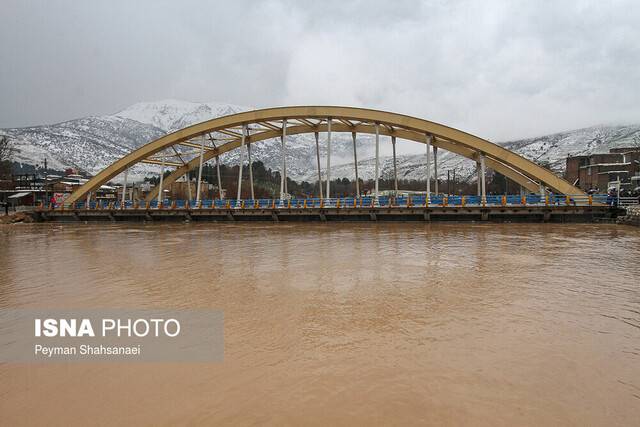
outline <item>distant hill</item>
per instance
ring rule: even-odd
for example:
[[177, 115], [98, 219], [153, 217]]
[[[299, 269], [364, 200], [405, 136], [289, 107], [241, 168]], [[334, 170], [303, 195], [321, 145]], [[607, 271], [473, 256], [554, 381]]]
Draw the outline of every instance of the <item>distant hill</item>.
[[[252, 108], [220, 103], [201, 103], [173, 100], [138, 103], [112, 115], [85, 117], [56, 124], [19, 128], [1, 129], [0, 134], [5, 134], [16, 141], [19, 152], [14, 160], [29, 165], [39, 165], [47, 156], [49, 168], [61, 170], [72, 167], [95, 173], [132, 150], [165, 134], [198, 122], [251, 109]], [[558, 173], [563, 173], [566, 155], [588, 154], [596, 152], [605, 152], [614, 147], [640, 145], [640, 125], [622, 126], [598, 126], [527, 139], [503, 142], [499, 144], [532, 160], [547, 164]], [[288, 137], [288, 174], [292, 179], [314, 181], [317, 175], [315, 171], [315, 144], [312, 135], [296, 135]], [[332, 145], [332, 177], [353, 178], [351, 136], [337, 134]], [[441, 152], [439, 172], [441, 177], [446, 177], [447, 171], [455, 169], [459, 178], [474, 180], [474, 163], [451, 153]], [[409, 179], [423, 179], [426, 172], [424, 154], [398, 156], [399, 177]], [[374, 173], [373, 145], [371, 136], [361, 135], [358, 140], [360, 176], [364, 179], [372, 178]], [[280, 169], [279, 141], [271, 140], [257, 144], [253, 152], [268, 168]], [[135, 180], [158, 172], [158, 166], [139, 165], [131, 173]], [[392, 173], [392, 160], [388, 155], [381, 158], [381, 175], [389, 178]], [[223, 163], [234, 164], [237, 160], [237, 153], [232, 152], [222, 157]]]

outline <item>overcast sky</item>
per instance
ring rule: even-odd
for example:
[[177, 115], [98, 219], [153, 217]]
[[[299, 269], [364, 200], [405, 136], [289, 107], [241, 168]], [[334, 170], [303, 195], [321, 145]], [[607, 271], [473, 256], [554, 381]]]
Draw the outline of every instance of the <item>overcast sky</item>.
[[137, 102], [171, 98], [195, 101], [217, 101], [255, 107], [301, 104], [354, 105], [405, 113], [440, 122], [498, 141], [599, 124], [640, 122], [640, 1], [399, 1], [177, 1], [46, 1], [2, 0], [0, 35], [0, 128], [57, 122], [88, 115], [110, 114]]

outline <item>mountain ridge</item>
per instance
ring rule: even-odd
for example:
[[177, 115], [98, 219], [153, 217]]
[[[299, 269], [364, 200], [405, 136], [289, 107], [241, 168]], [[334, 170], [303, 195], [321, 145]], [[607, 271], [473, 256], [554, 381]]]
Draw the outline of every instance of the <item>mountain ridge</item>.
[[[63, 169], [69, 167], [78, 168], [94, 174], [129, 152], [165, 134], [199, 122], [226, 115], [251, 110], [252, 108], [218, 102], [196, 102], [168, 99], [163, 101], [139, 102], [109, 115], [84, 117], [53, 124], [0, 129], [0, 134], [6, 134], [15, 141], [19, 151], [15, 158], [17, 162], [40, 166], [46, 156], [50, 168]], [[611, 147], [640, 146], [640, 125], [622, 125], [599, 125], [529, 138], [499, 142], [498, 144], [530, 159], [547, 165], [558, 173], [563, 173], [566, 156], [608, 151]], [[315, 143], [312, 135], [292, 135], [287, 138], [287, 152], [288, 176], [298, 181], [306, 180], [312, 182], [317, 179]], [[336, 134], [332, 142], [332, 178], [353, 177], [351, 136]], [[447, 171], [456, 170], [458, 176], [474, 179], [475, 162], [441, 150], [439, 157], [439, 178], [446, 177]], [[425, 154], [406, 154], [398, 152], [398, 176], [407, 179], [423, 179], [426, 173]], [[359, 175], [364, 179], [373, 179], [375, 166], [372, 135], [360, 135], [358, 139]], [[260, 142], [253, 151], [256, 159], [262, 160], [267, 168], [279, 170], [281, 161], [279, 139]], [[391, 176], [393, 167], [387, 137], [382, 137], [381, 176]], [[159, 174], [159, 167], [152, 165], [136, 165], [130, 172], [130, 178], [135, 179]], [[238, 162], [238, 155], [236, 150], [222, 156], [222, 162], [231, 165]], [[326, 155], [321, 143], [321, 156]]]

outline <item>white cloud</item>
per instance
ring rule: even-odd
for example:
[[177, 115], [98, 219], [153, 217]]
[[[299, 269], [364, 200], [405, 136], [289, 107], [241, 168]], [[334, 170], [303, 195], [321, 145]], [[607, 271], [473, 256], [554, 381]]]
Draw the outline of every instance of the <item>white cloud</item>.
[[27, 125], [115, 111], [137, 101], [172, 98], [201, 101], [214, 100], [257, 107], [290, 104], [336, 104], [365, 106], [415, 115], [457, 127], [497, 141], [608, 122], [637, 122], [640, 115], [640, 47], [640, 8], [635, 1], [596, 2], [464, 1], [330, 1], [194, 2], [10, 3], [3, 8], [14, 18], [0, 29], [0, 55], [11, 59], [0, 68], [0, 126]]

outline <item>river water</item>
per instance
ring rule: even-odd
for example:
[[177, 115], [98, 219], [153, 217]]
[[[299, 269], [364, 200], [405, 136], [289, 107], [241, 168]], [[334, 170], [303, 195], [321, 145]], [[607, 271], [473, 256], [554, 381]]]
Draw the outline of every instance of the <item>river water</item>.
[[640, 229], [616, 225], [396, 223], [209, 224], [23, 225], [0, 227], [0, 308], [215, 308], [225, 311], [225, 355], [222, 363], [138, 363], [0, 364], [0, 425], [57, 425], [120, 424], [151, 425], [198, 424], [351, 425], [355, 424], [540, 425], [638, 425], [640, 418]]

